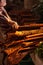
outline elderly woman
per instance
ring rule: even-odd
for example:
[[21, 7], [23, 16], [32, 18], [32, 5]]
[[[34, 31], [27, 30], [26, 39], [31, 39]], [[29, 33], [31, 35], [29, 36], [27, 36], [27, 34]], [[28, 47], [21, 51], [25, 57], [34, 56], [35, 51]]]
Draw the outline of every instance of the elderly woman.
[[[7, 12], [4, 7], [5, 5], [6, 7], [6, 0], [0, 0], [0, 38], [1, 36], [0, 40], [1, 42], [1, 39], [4, 40], [4, 37], [5, 39], [6, 35], [4, 35], [8, 30], [10, 26], [11, 26], [11, 27], [14, 31], [18, 29], [19, 25], [18, 26], [17, 22], [13, 21], [9, 16]], [[3, 13], [4, 13], [4, 14], [3, 15]], [[9, 24], [10, 24], [10, 25], [9, 26]], [[11, 30], [11, 29], [10, 28], [10, 30]], [[3, 42], [3, 41], [2, 41], [2, 42]]]

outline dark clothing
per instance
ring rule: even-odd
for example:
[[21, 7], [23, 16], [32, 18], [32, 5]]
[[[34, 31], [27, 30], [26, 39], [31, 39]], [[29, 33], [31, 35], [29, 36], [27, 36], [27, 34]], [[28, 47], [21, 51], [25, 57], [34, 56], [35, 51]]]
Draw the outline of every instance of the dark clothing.
[[8, 22], [4, 17], [0, 15], [0, 42], [3, 43], [6, 41], [7, 37], [7, 32], [12, 29], [11, 28], [11, 27]]
[[0, 14], [0, 26], [3, 32], [4, 30], [6, 34], [7, 30], [8, 32], [8, 28], [9, 30], [11, 26], [10, 25], [6, 19], [2, 16]]

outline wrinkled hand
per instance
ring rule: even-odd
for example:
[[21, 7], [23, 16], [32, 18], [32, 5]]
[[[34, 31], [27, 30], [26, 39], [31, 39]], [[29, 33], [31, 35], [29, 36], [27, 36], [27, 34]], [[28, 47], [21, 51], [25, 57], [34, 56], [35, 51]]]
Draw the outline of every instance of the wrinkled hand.
[[13, 23], [15, 23], [11, 26], [14, 28], [15, 26], [15, 29], [18, 29], [19, 27], [18, 23], [14, 21]]
[[18, 29], [19, 27], [18, 23], [14, 21], [10, 21], [10, 23], [13, 29]]

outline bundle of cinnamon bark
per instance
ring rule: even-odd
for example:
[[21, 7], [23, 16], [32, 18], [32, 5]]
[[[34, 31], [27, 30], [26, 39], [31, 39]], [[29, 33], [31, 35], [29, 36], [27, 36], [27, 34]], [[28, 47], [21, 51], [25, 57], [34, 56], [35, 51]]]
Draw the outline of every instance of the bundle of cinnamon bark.
[[[10, 65], [17, 64], [29, 53], [33, 52], [38, 46], [40, 41], [42, 41], [43, 39], [43, 24], [31, 24], [29, 25], [19, 26], [19, 29], [16, 31], [15, 32], [13, 28], [13, 31], [12, 28], [7, 32], [5, 34], [6, 36], [4, 42], [3, 41], [2, 46], [4, 46], [4, 53], [8, 54], [7, 55], [8, 61]], [[2, 32], [1, 29], [0, 31]], [[35, 27], [35, 28], [34, 29], [34, 27]], [[28, 28], [28, 29], [27, 30], [27, 28]], [[32, 29], [31, 30], [31, 28], [32, 28]]]

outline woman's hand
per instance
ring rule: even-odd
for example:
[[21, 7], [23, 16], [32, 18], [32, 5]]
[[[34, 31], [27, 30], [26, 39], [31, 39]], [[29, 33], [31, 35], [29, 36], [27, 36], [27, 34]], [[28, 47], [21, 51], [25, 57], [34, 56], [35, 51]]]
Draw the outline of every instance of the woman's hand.
[[14, 30], [15, 29], [16, 31], [19, 27], [18, 23], [14, 21], [10, 20], [12, 21], [9, 22], [13, 29]]
[[13, 20], [13, 24], [12, 27], [16, 29], [20, 28], [19, 27], [18, 23], [14, 21]]

